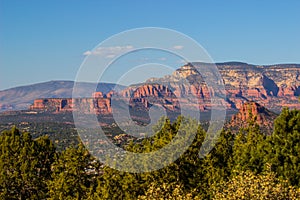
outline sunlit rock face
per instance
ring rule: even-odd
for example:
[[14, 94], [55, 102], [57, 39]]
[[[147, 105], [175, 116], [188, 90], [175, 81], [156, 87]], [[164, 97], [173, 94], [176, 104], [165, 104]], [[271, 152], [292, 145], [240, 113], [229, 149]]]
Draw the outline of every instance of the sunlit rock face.
[[[271, 110], [280, 111], [283, 106], [300, 109], [300, 105], [298, 101], [300, 93], [300, 65], [294, 64], [271, 65], [267, 66], [259, 66], [236, 62], [229, 63], [218, 63], [216, 64], [225, 85], [227, 98], [225, 104], [229, 108], [239, 109], [244, 102], [251, 101], [257, 102]], [[201, 63], [189, 63], [176, 70], [171, 76], [155, 79], [150, 79], [147, 83], [161, 82], [170, 87], [177, 96], [182, 97], [190, 95], [198, 96], [200, 102], [208, 102], [201, 105], [201, 107], [211, 107], [209, 99], [214, 96], [217, 91], [214, 91], [207, 87], [201, 75], [197, 70], [200, 66], [211, 67], [211, 64]]]
[[273, 125], [274, 121], [277, 116], [278, 115], [257, 103], [252, 101], [250, 101], [241, 105], [240, 108], [236, 114], [232, 116], [230, 121], [227, 125], [227, 127], [230, 127], [234, 131], [236, 127], [237, 132], [240, 128], [245, 128], [249, 126], [252, 122], [252, 124], [257, 124], [263, 132], [265, 134], [271, 134], [273, 130]]
[[[224, 106], [228, 109], [241, 109], [244, 103], [250, 101], [256, 102], [265, 107], [274, 111], [279, 112], [283, 106], [300, 109], [300, 105], [298, 101], [300, 93], [300, 65], [290, 64], [263, 66], [250, 65], [245, 63], [233, 62], [228, 63], [218, 63], [216, 65], [222, 78], [218, 82], [223, 82], [225, 87], [225, 91], [221, 91], [215, 90], [206, 84], [203, 77], [209, 77], [209, 75], [199, 73], [201, 67], [212, 67], [212, 64], [202, 63], [189, 63], [179, 68], [170, 75], [160, 78], [152, 78], [143, 83], [130, 86], [120, 91], [111, 91], [107, 93], [97, 92], [91, 95], [91, 98], [84, 98], [76, 100], [90, 106], [85, 106], [86, 112], [94, 112], [102, 114], [111, 113], [111, 98], [115, 98], [129, 103], [129, 106], [136, 107], [140, 107], [144, 109], [148, 109], [153, 105], [158, 104], [169, 110], [180, 110], [181, 107], [187, 107], [191, 109], [199, 109], [203, 111], [209, 110], [213, 107]], [[73, 108], [73, 103], [71, 99], [36, 99], [30, 109], [46, 109], [58, 112], [71, 111]], [[225, 99], [217, 101], [211, 100], [222, 93], [227, 94]]]

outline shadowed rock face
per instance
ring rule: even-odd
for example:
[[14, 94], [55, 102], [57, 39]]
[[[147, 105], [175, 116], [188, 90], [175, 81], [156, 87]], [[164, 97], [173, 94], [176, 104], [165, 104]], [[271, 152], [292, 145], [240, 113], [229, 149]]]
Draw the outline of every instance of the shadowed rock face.
[[[203, 65], [210, 68], [212, 64], [200, 63], [187, 64], [179, 68], [171, 75], [166, 76], [162, 78], [153, 78], [148, 80], [144, 83], [128, 87], [118, 92], [114, 91], [106, 92], [96, 92], [89, 98], [84, 98], [76, 100], [89, 105], [84, 108], [88, 112], [93, 112], [106, 114], [111, 112], [111, 98], [116, 98], [129, 103], [131, 107], [140, 107], [147, 110], [152, 106], [158, 104], [168, 110], [178, 111], [184, 105], [192, 110], [200, 109], [201, 111], [210, 110], [212, 106], [219, 106], [216, 104], [221, 104], [228, 109], [243, 109], [244, 102], [254, 101], [271, 110], [280, 111], [283, 106], [300, 109], [300, 105], [298, 99], [300, 92], [300, 65], [281, 65], [259, 66], [251, 65], [244, 63], [233, 62], [229, 63], [222, 63], [216, 64], [222, 77], [226, 92], [226, 99], [220, 101], [213, 105], [210, 100], [222, 92], [213, 90], [206, 85], [201, 74], [197, 71], [197, 67]], [[70, 98], [58, 99], [36, 99], [30, 109], [51, 110], [56, 112], [69, 111], [73, 109], [73, 103]], [[259, 116], [257, 120], [263, 120]], [[180, 103], [177, 99], [180, 98]]]
[[278, 94], [279, 88], [273, 80], [264, 75], [263, 74], [263, 79], [262, 84], [267, 93], [266, 95], [269, 96], [277, 96]]

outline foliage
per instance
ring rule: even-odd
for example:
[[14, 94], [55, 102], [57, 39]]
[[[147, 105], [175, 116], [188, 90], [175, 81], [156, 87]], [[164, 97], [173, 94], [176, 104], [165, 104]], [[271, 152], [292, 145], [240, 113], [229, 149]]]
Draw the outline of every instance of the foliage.
[[160, 185], [151, 184], [149, 188], [145, 193], [145, 194], [138, 197], [138, 200], [155, 200], [157, 199], [172, 200], [178, 199], [183, 200], [200, 200], [200, 198], [191, 194], [196, 191], [189, 192], [185, 192], [182, 185], [170, 184], [163, 183]]
[[[193, 135], [193, 142], [178, 159], [160, 170], [141, 173], [122, 172], [104, 165], [91, 156], [81, 143], [61, 151], [57, 151], [50, 139], [46, 136], [42, 136], [35, 139], [27, 132], [22, 133], [15, 127], [0, 134], [0, 199], [94, 199], [244, 199], [299, 199], [300, 175], [300, 111], [284, 109], [279, 117], [275, 120], [274, 132], [271, 136], [261, 132], [255, 121], [255, 117], [250, 120], [248, 127], [240, 129], [239, 133], [235, 134], [224, 130], [219, 133], [218, 137], [209, 136], [197, 122], [185, 117], [180, 117], [172, 123], [169, 119], [163, 117], [153, 129], [155, 133], [152, 137], [128, 142], [123, 145], [126, 150], [137, 153], [147, 153], [157, 151], [174, 140], [178, 145], [178, 149], [183, 148], [182, 142]], [[212, 150], [203, 158], [199, 156], [199, 150], [203, 143], [212, 145]], [[129, 167], [149, 164], [149, 161], [140, 161], [125, 159]], [[177, 153], [176, 148], [173, 152], [169, 152], [170, 156]], [[194, 128], [197, 130], [195, 135], [191, 132]], [[167, 161], [153, 160], [154, 163]]]
[[270, 149], [266, 158], [271, 165], [273, 171], [277, 173], [280, 178], [288, 180], [291, 185], [295, 185], [300, 187], [300, 110], [288, 110], [286, 107], [275, 121], [274, 126], [274, 131], [273, 135], [268, 138], [269, 145], [269, 149]]
[[41, 137], [34, 141], [28, 132], [21, 133], [14, 127], [9, 131], [3, 131], [0, 136], [0, 195], [1, 199], [44, 199], [47, 195], [46, 184], [51, 176], [51, 164], [53, 163], [55, 154], [55, 148], [50, 140], [46, 137]]
[[266, 199], [289, 200], [287, 199], [295, 200], [300, 198], [300, 189], [296, 189], [296, 188], [288, 185], [286, 181], [282, 181], [276, 178], [275, 173], [271, 172], [264, 173], [257, 175], [250, 171], [241, 172], [235, 176], [227, 182], [223, 182], [216, 186], [215, 187], [215, 194], [213, 199], [220, 200], [224, 199], [233, 200], [257, 200]]
[[57, 160], [53, 163], [52, 168], [52, 180], [48, 182], [49, 193], [50, 197], [49, 199], [86, 199], [89, 188], [93, 182], [91, 174], [93, 169], [92, 162], [93, 160], [89, 153], [81, 143], [77, 148], [71, 148], [73, 147], [67, 149], [59, 155]]

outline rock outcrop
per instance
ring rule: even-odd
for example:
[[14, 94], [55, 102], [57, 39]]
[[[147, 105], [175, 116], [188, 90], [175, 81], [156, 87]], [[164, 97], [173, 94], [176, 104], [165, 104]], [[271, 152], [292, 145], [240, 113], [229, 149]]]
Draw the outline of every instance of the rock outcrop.
[[[300, 93], [300, 65], [294, 64], [287, 65], [287, 64], [280, 65], [260, 66], [251, 65], [244, 63], [232, 62], [234, 63], [222, 63], [216, 64], [224, 83], [227, 97], [226, 102], [222, 102], [229, 109], [239, 109], [244, 102], [251, 101], [257, 102], [267, 107], [272, 110], [279, 112], [283, 106], [300, 109], [300, 105], [298, 101]], [[148, 84], [158, 82], [168, 86], [173, 93], [178, 97], [186, 97], [192, 95], [197, 97], [202, 107], [210, 107], [209, 103], [206, 105], [207, 100], [214, 97], [220, 91], [214, 91], [206, 85], [202, 76], [199, 72], [201, 68], [205, 67], [209, 68], [213, 64], [201, 63], [189, 63], [176, 70], [171, 76], [169, 75], [162, 78], [152, 78], [147, 81]]]
[[[52, 98], [72, 98], [73, 89], [75, 82], [73, 81], [50, 81], [46, 82], [29, 85], [22, 86], [0, 91], [0, 112], [6, 111], [21, 110], [26, 110], [33, 103], [35, 99]], [[77, 96], [86, 96], [87, 91], [94, 91], [95, 90], [104, 94], [106, 94], [113, 89], [117, 88], [121, 90], [121, 89], [126, 88], [122, 86], [110, 83], [98, 83], [100, 84], [92, 83], [76, 82], [77, 90]], [[88, 95], [92, 95], [89, 92]]]
[[72, 105], [72, 99], [70, 98], [48, 98], [44, 99], [38, 99], [34, 100], [34, 103], [30, 107], [31, 110], [42, 110], [55, 112], [68, 111], [72, 111], [73, 106]]
[[259, 104], [255, 102], [251, 101], [243, 104], [240, 108], [237, 114], [233, 115], [229, 124], [229, 127], [237, 127], [239, 128], [246, 127], [251, 123], [253, 122], [259, 125], [261, 129], [262, 130], [266, 132], [266, 134], [270, 134], [272, 131], [274, 119], [278, 116], [273, 112], [272, 112]]
[[110, 98], [97, 97], [93, 98], [79, 98], [75, 99], [69, 98], [52, 98], [38, 99], [34, 100], [34, 104], [30, 106], [30, 110], [34, 110], [41, 111], [57, 113], [74, 111], [72, 110], [77, 109], [79, 109], [84, 112], [90, 113], [103, 114], [107, 114], [111, 113], [111, 102]]
[[[223, 82], [225, 87], [225, 91], [218, 90], [214, 90], [206, 84], [203, 77], [210, 77], [205, 74], [200, 74], [198, 70], [202, 67], [210, 68], [212, 64], [202, 63], [189, 63], [176, 70], [173, 74], [160, 78], [153, 78], [148, 80], [144, 83], [130, 86], [120, 91], [111, 91], [106, 93], [96, 92], [89, 98], [76, 99], [76, 102], [85, 105], [81, 108], [87, 112], [93, 112], [106, 114], [112, 112], [111, 99], [113, 98], [128, 102], [131, 107], [141, 107], [148, 110], [153, 105], [158, 104], [168, 110], [175, 111], [180, 110], [181, 107], [186, 107], [192, 110], [199, 110], [204, 111], [209, 110], [214, 106], [218, 107], [220, 105], [226, 106], [227, 109], [243, 109], [244, 102], [253, 101], [274, 111], [279, 112], [283, 106], [300, 109], [300, 105], [298, 101], [300, 93], [300, 65], [281, 65], [259, 66], [251, 65], [244, 63], [233, 62], [231, 63], [222, 63], [216, 64], [223, 80], [217, 80]], [[74, 103], [70, 98], [56, 99], [36, 99], [30, 109], [51, 110], [57, 112], [71, 111], [74, 107]], [[227, 97], [219, 101], [211, 101], [222, 93]]]

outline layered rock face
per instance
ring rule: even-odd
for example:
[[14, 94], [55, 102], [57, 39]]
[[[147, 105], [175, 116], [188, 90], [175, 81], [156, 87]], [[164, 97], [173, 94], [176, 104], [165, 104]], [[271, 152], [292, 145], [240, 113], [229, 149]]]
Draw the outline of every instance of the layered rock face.
[[72, 105], [72, 99], [70, 98], [49, 98], [45, 99], [38, 99], [34, 100], [34, 103], [30, 107], [31, 110], [42, 110], [55, 112], [68, 111], [72, 111], [73, 106]]
[[[223, 78], [226, 85], [227, 93], [228, 98], [234, 102], [238, 99], [243, 99], [256, 101], [270, 109], [279, 110], [283, 106], [287, 106], [293, 108], [300, 108], [298, 101], [300, 86], [300, 65], [285, 65], [263, 66], [250, 66], [248, 65], [243, 68], [235, 68], [230, 70], [228, 67], [220, 66], [219, 68]], [[240, 104], [236, 104], [236, 106], [238, 109]], [[221, 70], [220, 68], [226, 68]]]
[[80, 98], [76, 99], [68, 98], [54, 98], [38, 99], [34, 100], [34, 104], [30, 106], [30, 110], [42, 110], [48, 112], [52, 112], [56, 113], [63, 112], [69, 112], [74, 110], [75, 109], [79, 109], [84, 112], [90, 113], [103, 114], [107, 114], [111, 113], [111, 100], [108, 98], [98, 97], [96, 94], [96, 97], [92, 98]]
[[[119, 92], [111, 91], [106, 94], [99, 92], [92, 94], [90, 98], [76, 99], [77, 103], [79, 102], [83, 105], [81, 109], [87, 112], [93, 112], [106, 114], [112, 112], [111, 99], [129, 102], [130, 107], [139, 107], [148, 109], [152, 106], [158, 104], [168, 110], [176, 111], [183, 107], [193, 110], [202, 110], [200, 111], [210, 110], [213, 106], [216, 108], [221, 105], [229, 109], [238, 109], [243, 108], [244, 103], [250, 101], [254, 101], [274, 111], [280, 111], [283, 106], [300, 109], [300, 105], [298, 101], [300, 93], [300, 65], [281, 65], [259, 66], [251, 65], [244, 63], [232, 62], [234, 63], [220, 63], [216, 65], [222, 78], [214, 82], [223, 82], [225, 87], [225, 92], [218, 88], [216, 90], [206, 84], [204, 80], [208, 81], [212, 72], [208, 70], [207, 74], [201, 72], [200, 69], [211, 68], [213, 64], [201, 63], [189, 63], [176, 70], [173, 74], [160, 78], [152, 78], [143, 83], [129, 87]], [[31, 107], [33, 109], [55, 110], [57, 112], [74, 110], [74, 102], [70, 99], [37, 99]], [[216, 97], [223, 94], [225, 98], [216, 100]]]
[[[226, 101], [220, 102], [228, 108], [240, 109], [244, 102], [251, 101], [255, 101], [268, 108], [279, 112], [283, 106], [300, 109], [300, 105], [298, 101], [300, 93], [300, 65], [281, 65], [259, 66], [251, 65], [244, 63], [222, 63], [216, 64], [226, 89]], [[200, 103], [201, 108], [209, 108], [212, 106], [210, 100], [220, 92], [207, 87], [202, 76], [199, 72], [204, 67], [210, 68], [212, 64], [198, 63], [193, 63], [185, 65], [174, 72], [172, 75], [157, 79], [152, 79], [148, 80], [148, 83], [152, 83], [159, 82], [169, 87], [177, 97], [187, 97], [192, 95], [197, 97]]]

